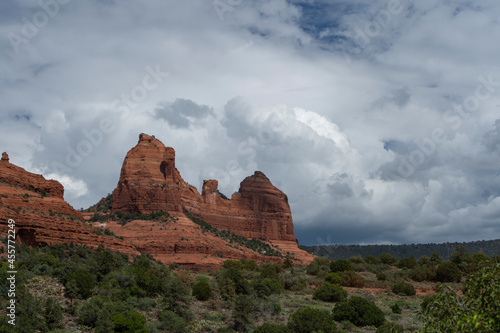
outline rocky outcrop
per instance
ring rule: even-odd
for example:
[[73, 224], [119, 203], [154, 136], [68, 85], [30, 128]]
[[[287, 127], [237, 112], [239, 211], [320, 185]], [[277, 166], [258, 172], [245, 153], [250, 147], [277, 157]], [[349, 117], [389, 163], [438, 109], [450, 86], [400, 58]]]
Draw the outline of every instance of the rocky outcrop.
[[12, 218], [15, 222], [16, 242], [26, 244], [30, 246], [43, 246], [57, 244], [68, 244], [81, 245], [95, 250], [100, 245], [113, 250], [128, 254], [140, 254], [130, 242], [114, 238], [98, 235], [93, 228], [85, 224], [81, 213], [72, 208], [63, 198], [64, 188], [59, 182], [52, 180], [46, 180], [43, 176], [34, 174], [10, 163], [7, 153], [3, 153], [0, 163], [0, 231], [3, 235], [7, 235], [7, 221]]
[[234, 193], [229, 200], [223, 198], [219, 193], [217, 180], [204, 180], [201, 195], [197, 189], [184, 181], [175, 166], [175, 152], [171, 147], [166, 147], [157, 139], [145, 134], [141, 134], [137, 145], [128, 152], [125, 158], [117, 188], [113, 191], [112, 202], [112, 211], [116, 211], [145, 214], [157, 211], [167, 211], [173, 213], [180, 213], [187, 212], [194, 216], [204, 220], [216, 228], [228, 230], [237, 235], [249, 238], [263, 239], [278, 243], [288, 251], [302, 258], [304, 262], [312, 260], [312, 256], [299, 249], [294, 233], [292, 218], [287, 196], [272, 184], [263, 172], [257, 171], [242, 181], [238, 192]]
[[187, 184], [182, 178], [175, 166], [175, 152], [172, 148], [164, 146], [159, 140], [145, 134], [141, 134], [137, 145], [129, 151], [125, 158], [117, 188], [113, 192], [112, 210], [133, 213], [149, 213], [157, 211], [180, 212], [187, 212], [206, 221], [215, 227], [228, 230], [238, 235], [250, 238], [260, 238], [272, 240], [295, 241], [292, 218], [287, 196], [272, 184], [263, 172], [257, 171], [251, 176], [242, 181], [238, 192], [232, 195], [230, 200], [223, 199], [218, 193], [218, 182], [214, 180], [204, 180], [201, 196], [196, 188]]

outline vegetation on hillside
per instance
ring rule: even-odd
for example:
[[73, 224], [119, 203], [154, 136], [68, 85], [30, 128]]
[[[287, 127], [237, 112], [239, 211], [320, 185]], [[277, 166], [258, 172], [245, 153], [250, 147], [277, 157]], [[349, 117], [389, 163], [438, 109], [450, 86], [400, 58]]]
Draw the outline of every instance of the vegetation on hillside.
[[[16, 327], [10, 328], [6, 314], [7, 305], [10, 301], [7, 284], [1, 284], [0, 290], [0, 332], [139, 332], [144, 333], [167, 332], [320, 332], [462, 332], [496, 332], [500, 324], [500, 264], [493, 259], [457, 249], [452, 257], [453, 261], [445, 262], [437, 256], [404, 259], [388, 264], [375, 257], [353, 257], [345, 261], [334, 262], [319, 256], [307, 267], [286, 265], [282, 263], [264, 263], [259, 265], [251, 260], [225, 261], [221, 270], [195, 273], [172, 265], [168, 267], [147, 255], [130, 257], [100, 248], [95, 252], [81, 247], [56, 245], [37, 249], [16, 245]], [[439, 282], [438, 269], [450, 264], [455, 268], [442, 271], [454, 282]], [[10, 269], [4, 255], [0, 271], [0, 278], [6, 280]], [[363, 287], [347, 287], [358, 278], [363, 279]], [[460, 273], [460, 281], [456, 280], [456, 267]]]

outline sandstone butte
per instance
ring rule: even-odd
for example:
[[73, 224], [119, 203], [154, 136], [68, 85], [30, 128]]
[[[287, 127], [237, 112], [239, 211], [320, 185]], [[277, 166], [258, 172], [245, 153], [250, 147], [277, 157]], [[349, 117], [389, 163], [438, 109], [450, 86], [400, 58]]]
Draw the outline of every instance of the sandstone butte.
[[[111, 250], [129, 254], [148, 253], [166, 264], [176, 263], [195, 270], [217, 269], [228, 259], [237, 260], [243, 258], [260, 262], [276, 262], [284, 259], [253, 250], [241, 244], [202, 230], [200, 226], [185, 216], [186, 212], [203, 220], [219, 230], [227, 230], [234, 234], [253, 239], [259, 239], [284, 255], [289, 254], [296, 259], [296, 264], [307, 264], [313, 260], [314, 256], [300, 249], [294, 235], [292, 218], [286, 195], [274, 186], [262, 172], [258, 172], [242, 181], [239, 191], [233, 194], [230, 201], [219, 196], [217, 180], [204, 181], [201, 195], [195, 187], [186, 183], [175, 166], [175, 151], [149, 135], [141, 134], [137, 145], [128, 152], [124, 160], [118, 184], [112, 195], [111, 208], [103, 223], [87, 223], [96, 212], [91, 208], [82, 214], [71, 207], [63, 198], [64, 189], [60, 183], [31, 173], [10, 163], [7, 154], [3, 154], [0, 164], [0, 232], [6, 233], [8, 219], [16, 219], [17, 242], [35, 246], [72, 243], [94, 249], [100, 245]], [[169, 212], [171, 218], [152, 221], [136, 220], [123, 224], [113, 218], [115, 212], [147, 214], [162, 211]], [[96, 228], [106, 228], [124, 239], [95, 234]]]

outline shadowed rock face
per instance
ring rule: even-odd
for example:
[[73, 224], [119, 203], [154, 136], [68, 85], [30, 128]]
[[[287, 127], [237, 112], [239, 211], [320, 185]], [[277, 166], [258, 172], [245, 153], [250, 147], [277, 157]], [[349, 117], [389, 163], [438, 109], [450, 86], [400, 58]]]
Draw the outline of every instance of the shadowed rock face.
[[52, 180], [46, 180], [43, 176], [34, 174], [10, 163], [7, 153], [3, 153], [0, 163], [0, 231], [3, 235], [7, 235], [8, 222], [9, 218], [15, 220], [16, 240], [17, 244], [25, 244], [29, 246], [42, 246], [58, 244], [67, 244], [82, 245], [95, 250], [101, 245], [111, 250], [129, 254], [139, 254], [135, 247], [127, 241], [97, 235], [92, 228], [84, 224], [82, 214], [71, 207], [63, 198], [64, 188], [59, 182]]
[[238, 235], [250, 238], [262, 238], [270, 240], [289, 241], [296, 241], [294, 234], [292, 218], [287, 196], [272, 184], [268, 178], [262, 172], [258, 171], [241, 182], [239, 191], [233, 194], [230, 200], [223, 199], [218, 193], [218, 181], [205, 179], [201, 196], [196, 188], [186, 183], [175, 166], [175, 152], [172, 148], [164, 146], [159, 140], [145, 134], [141, 134], [137, 145], [128, 152], [125, 158], [117, 187], [113, 193], [112, 210], [133, 213], [148, 213], [158, 211], [181, 212], [188, 212], [195, 216], [203, 219], [215, 227], [228, 230]]

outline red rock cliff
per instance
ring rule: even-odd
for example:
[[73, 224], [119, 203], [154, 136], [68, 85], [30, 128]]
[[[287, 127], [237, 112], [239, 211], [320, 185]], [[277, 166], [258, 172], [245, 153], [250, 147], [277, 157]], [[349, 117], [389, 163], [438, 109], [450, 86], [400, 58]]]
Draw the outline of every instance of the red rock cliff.
[[113, 191], [112, 211], [147, 213], [157, 211], [182, 212], [188, 212], [195, 216], [203, 219], [215, 227], [228, 230], [238, 235], [250, 238], [262, 238], [274, 241], [296, 241], [294, 234], [292, 218], [287, 196], [273, 185], [263, 172], [257, 171], [251, 176], [242, 181], [239, 191], [233, 194], [230, 200], [223, 199], [218, 193], [218, 184], [216, 180], [208, 180], [204, 182], [201, 196], [195, 187], [189, 185], [183, 180], [175, 166], [175, 150], [165, 147], [159, 140], [145, 134], [141, 134], [137, 145], [129, 151], [125, 158], [117, 188]]
[[71, 244], [80, 245], [95, 249], [100, 245], [113, 250], [128, 254], [140, 254], [130, 242], [108, 237], [97, 235], [92, 228], [84, 224], [82, 214], [71, 207], [63, 198], [64, 188], [59, 182], [52, 180], [47, 180], [42, 176], [31, 173], [15, 165], [11, 164], [7, 154], [3, 153], [0, 163], [0, 231], [3, 235], [7, 234], [7, 221], [11, 219], [15, 220], [16, 243], [24, 243], [30, 246], [43, 246], [57, 244]]

